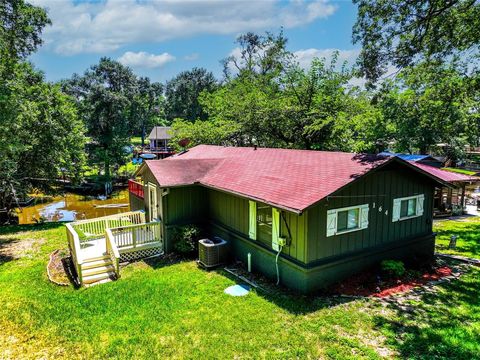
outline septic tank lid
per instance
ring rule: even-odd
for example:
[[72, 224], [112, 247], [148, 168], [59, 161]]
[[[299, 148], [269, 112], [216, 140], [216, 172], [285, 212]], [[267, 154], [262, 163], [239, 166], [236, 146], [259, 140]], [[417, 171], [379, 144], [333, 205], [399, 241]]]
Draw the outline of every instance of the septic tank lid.
[[248, 286], [244, 285], [234, 285], [225, 289], [224, 292], [229, 295], [234, 296], [244, 296], [248, 294], [250, 289], [249, 288]]

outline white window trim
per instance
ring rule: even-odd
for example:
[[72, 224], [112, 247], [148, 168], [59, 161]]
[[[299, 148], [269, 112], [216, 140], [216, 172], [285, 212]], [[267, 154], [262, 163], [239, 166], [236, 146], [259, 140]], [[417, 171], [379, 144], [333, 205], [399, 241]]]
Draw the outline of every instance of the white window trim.
[[[368, 228], [368, 220], [366, 226], [362, 227], [362, 211], [367, 210], [367, 216], [368, 218], [369, 204], [362, 204], [358, 205], [328, 210], [327, 213], [327, 237], [329, 236], [342, 235], [348, 233], [364, 230]], [[356, 228], [343, 230], [338, 232], [338, 213], [344, 211], [352, 210], [353, 209], [359, 209], [359, 214], [358, 225]], [[334, 234], [328, 235], [328, 215], [334, 213], [335, 213], [335, 230]]]
[[[417, 211], [418, 207], [418, 203], [423, 196], [424, 199], [424, 194], [420, 194], [418, 195], [414, 195], [405, 197], [397, 198], [394, 199], [394, 204], [396, 200], [400, 202], [399, 217], [397, 221], [391, 220], [395, 222], [407, 220], [423, 216], [423, 212], [422, 214], [418, 214]], [[415, 215], [401, 217], [400, 213], [401, 209], [401, 202], [406, 200], [410, 200], [411, 199], [416, 199], [416, 211]], [[392, 219], [393, 217], [393, 211], [392, 213]]]

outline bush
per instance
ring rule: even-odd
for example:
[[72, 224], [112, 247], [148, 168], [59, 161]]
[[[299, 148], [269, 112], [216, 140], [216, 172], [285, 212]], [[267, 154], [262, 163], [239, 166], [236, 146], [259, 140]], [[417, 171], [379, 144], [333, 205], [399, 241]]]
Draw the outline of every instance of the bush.
[[186, 225], [184, 226], [178, 226], [173, 229], [172, 239], [174, 246], [175, 251], [185, 255], [191, 255], [197, 251], [198, 247], [198, 240], [200, 240], [202, 232], [198, 226], [192, 225]]
[[392, 260], [385, 260], [381, 262], [381, 266], [382, 272], [383, 272], [390, 276], [395, 277], [400, 277], [404, 275], [406, 270], [405, 269], [404, 263], [402, 261]]

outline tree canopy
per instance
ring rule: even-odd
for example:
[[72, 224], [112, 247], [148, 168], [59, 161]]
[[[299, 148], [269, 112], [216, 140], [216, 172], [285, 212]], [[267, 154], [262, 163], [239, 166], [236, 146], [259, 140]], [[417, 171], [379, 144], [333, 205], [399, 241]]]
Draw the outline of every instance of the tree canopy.
[[437, 61], [448, 61], [451, 56], [466, 56], [478, 59], [480, 47], [480, 3], [475, 0], [418, 0], [414, 1], [402, 0], [379, 1], [375, 0], [352, 0], [358, 7], [358, 15], [353, 30], [353, 41], [362, 45], [359, 61], [361, 73], [375, 83], [386, 71], [390, 65], [399, 68], [411, 66], [419, 62], [431, 59]]
[[210, 92], [216, 89], [217, 82], [213, 74], [202, 68], [194, 68], [191, 70], [182, 72], [166, 83], [165, 91], [166, 103], [166, 117], [168, 121], [178, 118], [190, 121], [194, 121], [198, 119], [204, 120], [208, 117], [199, 101], [199, 96], [203, 91]]
[[55, 179], [62, 173], [67, 173], [72, 180], [79, 179], [85, 158], [84, 153], [85, 140], [83, 123], [78, 119], [76, 107], [71, 98], [62, 92], [59, 86], [45, 82], [44, 76], [29, 63], [24, 61], [25, 57], [36, 50], [41, 43], [41, 32], [44, 26], [50, 23], [44, 10], [17, 0], [3, 1], [0, 5], [1, 28], [0, 26], [0, 153], [0, 209], [5, 208], [9, 210], [16, 206], [18, 199], [34, 189], [51, 190], [51, 180]]
[[138, 119], [132, 115], [134, 100], [138, 95], [138, 86], [137, 79], [131, 70], [118, 62], [107, 58], [102, 58], [98, 64], [92, 66], [81, 76], [76, 74], [69, 80], [63, 83], [64, 91], [73, 96], [76, 100], [80, 115], [87, 128], [87, 134], [91, 139], [89, 155], [94, 163], [99, 162], [103, 164], [105, 177], [108, 181], [110, 177], [111, 165], [123, 165], [126, 152], [125, 147], [129, 145], [131, 131]]

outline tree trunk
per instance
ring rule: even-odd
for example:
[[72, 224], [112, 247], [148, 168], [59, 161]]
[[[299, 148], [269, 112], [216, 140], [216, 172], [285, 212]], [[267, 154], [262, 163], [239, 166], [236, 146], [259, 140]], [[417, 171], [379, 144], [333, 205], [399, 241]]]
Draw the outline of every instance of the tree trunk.
[[104, 171], [105, 179], [106, 181], [110, 181], [110, 161], [107, 150], [105, 148], [104, 153]]

